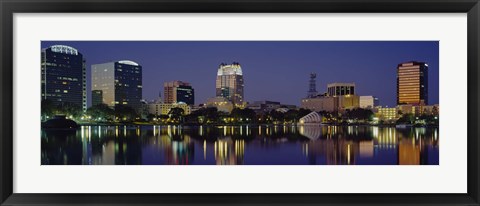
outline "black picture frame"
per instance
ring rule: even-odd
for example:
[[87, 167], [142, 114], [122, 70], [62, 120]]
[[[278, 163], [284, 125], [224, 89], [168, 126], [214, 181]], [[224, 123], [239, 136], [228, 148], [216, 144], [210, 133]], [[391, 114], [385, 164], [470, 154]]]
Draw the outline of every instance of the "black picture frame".
[[[479, 49], [480, 45], [479, 34], [480, 5], [478, 0], [340, 0], [231, 0], [227, 1], [213, 0], [88, 0], [81, 1], [77, 0], [70, 1], [63, 0], [0, 0], [1, 19], [0, 48], [1, 75], [0, 108], [1, 119], [0, 126], [0, 205], [186, 205], [212, 205], [216, 204], [249, 205], [298, 205], [302, 204], [329, 205], [350, 205], [354, 204], [365, 205], [377, 204], [402, 205], [408, 204], [417, 205], [480, 205], [479, 180], [479, 151], [480, 147], [479, 140], [478, 110], [479, 88]], [[13, 110], [14, 106], [13, 97], [13, 14], [18, 13], [110, 13], [123, 12], [127, 13], [162, 12], [170, 13], [205, 12], [226, 12], [253, 13], [257, 12], [276, 13], [338, 12], [355, 13], [415, 13], [419, 12], [432, 13], [468, 13], [468, 27], [468, 149], [468, 189], [466, 194], [25, 194], [13, 193], [13, 136]]]

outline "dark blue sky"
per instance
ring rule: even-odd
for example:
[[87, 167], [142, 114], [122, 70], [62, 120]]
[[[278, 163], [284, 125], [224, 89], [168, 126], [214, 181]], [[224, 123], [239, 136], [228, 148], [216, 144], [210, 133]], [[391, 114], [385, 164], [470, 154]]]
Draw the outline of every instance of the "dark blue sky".
[[[434, 41], [42, 41], [41, 48], [57, 44], [69, 45], [79, 50], [86, 59], [88, 77], [90, 73], [90, 65], [101, 63], [128, 59], [139, 63], [143, 68], [143, 98], [149, 100], [157, 99], [159, 91], [163, 91], [163, 83], [167, 81], [178, 80], [190, 82], [195, 90], [195, 104], [203, 103], [207, 98], [215, 96], [215, 81], [218, 64], [223, 63], [240, 62], [243, 71], [245, 84], [245, 99], [250, 102], [258, 100], [266, 100], [279, 101], [283, 103], [299, 105], [301, 99], [307, 95], [309, 75], [312, 71], [317, 73], [317, 91], [324, 92], [328, 83], [337, 82], [356, 82], [357, 95], [373, 95], [379, 97], [381, 105], [395, 106], [396, 102], [396, 68], [399, 63], [412, 60], [425, 62], [429, 64], [429, 104], [435, 104], [439, 102], [439, 41]], [[87, 81], [87, 88], [90, 92], [90, 77]]]

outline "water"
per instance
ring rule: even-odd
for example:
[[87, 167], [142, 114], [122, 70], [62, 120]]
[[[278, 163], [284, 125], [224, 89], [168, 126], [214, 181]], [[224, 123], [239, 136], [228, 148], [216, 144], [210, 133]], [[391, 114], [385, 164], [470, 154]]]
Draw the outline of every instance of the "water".
[[409, 128], [401, 129], [393, 127], [361, 126], [311, 126], [271, 125], [269, 126], [199, 126], [195, 127], [177, 126], [83, 126], [75, 131], [42, 131], [42, 139], [41, 158], [42, 165], [439, 165], [439, 133], [438, 128]]

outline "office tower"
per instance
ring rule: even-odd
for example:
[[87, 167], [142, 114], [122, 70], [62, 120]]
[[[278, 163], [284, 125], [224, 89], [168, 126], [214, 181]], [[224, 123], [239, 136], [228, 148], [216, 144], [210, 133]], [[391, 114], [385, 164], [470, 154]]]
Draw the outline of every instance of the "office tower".
[[425, 62], [421, 62], [412, 61], [399, 64], [397, 68], [397, 104], [400, 105], [404, 104], [419, 105], [428, 105], [428, 66]]
[[95, 106], [103, 103], [103, 95], [102, 90], [92, 90], [91, 97], [92, 103], [91, 101], [91, 106]]
[[185, 103], [189, 105], [194, 105], [194, 90], [190, 83], [179, 81], [173, 81], [169, 82], [165, 82], [164, 85], [164, 102], [168, 104], [177, 103], [181, 103], [181, 102]]
[[142, 90], [142, 66], [135, 62], [127, 60], [123, 60], [121, 61], [104, 63], [92, 65], [92, 90], [98, 90], [102, 91], [102, 98], [103, 103], [113, 107], [117, 105], [129, 106], [140, 112], [141, 108]]
[[41, 56], [41, 94], [42, 100], [50, 100], [55, 106], [61, 106], [65, 103], [69, 103], [74, 104], [86, 111], [87, 105], [86, 82], [85, 60], [82, 54], [76, 49], [72, 47], [63, 45], [54, 45], [47, 48], [42, 49]]
[[309, 98], [315, 97], [317, 95], [316, 86], [316, 73], [311, 73], [310, 75], [309, 86], [309, 90], [307, 96]]
[[355, 83], [332, 83], [327, 85], [327, 92], [328, 96], [336, 96], [351, 95], [355, 95]]
[[217, 72], [216, 85], [216, 96], [225, 98], [236, 106], [243, 106], [244, 98], [244, 81], [243, 76], [242, 69], [239, 63], [235, 62], [229, 65], [222, 63], [219, 67]]

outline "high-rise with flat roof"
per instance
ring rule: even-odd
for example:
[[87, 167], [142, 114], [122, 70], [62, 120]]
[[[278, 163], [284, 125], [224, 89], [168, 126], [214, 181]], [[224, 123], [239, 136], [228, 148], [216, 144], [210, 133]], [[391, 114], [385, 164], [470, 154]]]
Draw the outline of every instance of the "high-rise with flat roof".
[[112, 107], [119, 105], [129, 106], [139, 111], [141, 110], [142, 88], [142, 66], [135, 62], [127, 60], [118, 61], [92, 65], [92, 90], [102, 90], [102, 102]]
[[328, 96], [336, 96], [351, 95], [355, 95], [355, 83], [332, 83], [327, 85], [327, 92]]
[[236, 106], [242, 106], [244, 102], [244, 82], [242, 68], [238, 62], [234, 62], [228, 65], [223, 63], [219, 66], [217, 73], [216, 84], [216, 96], [225, 98]]
[[417, 105], [428, 105], [428, 66], [425, 62], [421, 62], [412, 61], [399, 64], [397, 68], [397, 104], [400, 105], [406, 104]]
[[194, 90], [190, 83], [181, 81], [172, 81], [168, 82], [164, 82], [164, 102], [168, 104], [179, 103], [185, 103], [188, 105], [194, 105]]
[[86, 79], [85, 60], [82, 54], [76, 49], [72, 47], [64, 45], [54, 45], [47, 48], [42, 49], [41, 56], [41, 96], [42, 100], [51, 100], [54, 105], [59, 106], [63, 105], [65, 103], [70, 103], [81, 107], [85, 112], [87, 107]]

